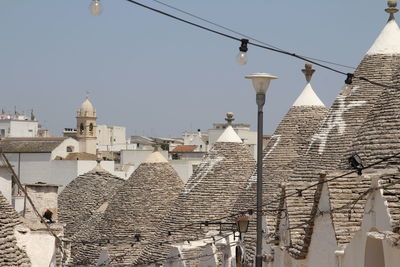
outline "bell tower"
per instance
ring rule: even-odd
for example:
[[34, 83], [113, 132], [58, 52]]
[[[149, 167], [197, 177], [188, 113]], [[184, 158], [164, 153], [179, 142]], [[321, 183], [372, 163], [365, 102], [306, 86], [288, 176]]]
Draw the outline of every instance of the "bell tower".
[[96, 132], [96, 111], [93, 106], [89, 100], [87, 96], [85, 100], [77, 111], [76, 119], [77, 121], [77, 138], [79, 142], [79, 146], [80, 152], [84, 152], [92, 154], [96, 154], [96, 143], [97, 139]]

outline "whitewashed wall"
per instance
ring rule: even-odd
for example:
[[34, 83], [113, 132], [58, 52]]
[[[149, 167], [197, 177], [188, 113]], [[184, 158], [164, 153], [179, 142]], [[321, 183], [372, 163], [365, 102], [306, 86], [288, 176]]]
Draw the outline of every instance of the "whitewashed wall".
[[[326, 183], [324, 185], [321, 195], [318, 207], [319, 211], [326, 212], [316, 217], [313, 232], [309, 249], [306, 259], [301, 260], [297, 260], [292, 257], [284, 250], [279, 248], [275, 248], [274, 262], [272, 266], [277, 267], [319, 267], [337, 267], [337, 260], [334, 252], [337, 248], [337, 243], [330, 213], [329, 214], [330, 208], [329, 197]], [[287, 221], [281, 223], [280, 229], [281, 231], [288, 228]], [[288, 241], [285, 241], [284, 234], [281, 234], [281, 246], [285, 246]]]
[[[367, 233], [371, 231], [376, 230], [381, 232], [386, 231], [392, 231], [390, 223], [390, 217], [387, 208], [385, 199], [382, 196], [381, 189], [369, 195], [365, 210], [361, 231], [358, 232], [344, 251], [344, 255], [341, 259], [341, 263], [340, 267], [365, 267], [365, 257], [367, 238]], [[389, 242], [383, 240], [382, 244], [383, 244], [385, 267], [398, 267], [400, 260], [400, 248], [390, 246]]]
[[169, 162], [171, 165], [175, 170], [176, 171], [183, 182], [186, 183], [192, 174], [194, 170], [193, 165], [199, 165], [201, 161], [200, 159], [198, 160], [169, 160]]
[[97, 125], [96, 129], [97, 133], [97, 145], [100, 146], [110, 146], [118, 144], [125, 144], [126, 142], [126, 128], [121, 126], [120, 126], [119, 126]]
[[12, 188], [11, 175], [7, 168], [1, 167], [0, 168], [0, 191], [3, 196], [9, 201], [10, 205], [12, 204]]
[[25, 250], [31, 262], [31, 267], [52, 267], [56, 266], [55, 262], [56, 257], [56, 253], [55, 238], [46, 231], [32, 231], [27, 227], [21, 226], [17, 226], [14, 232], [17, 240], [17, 245]]
[[[42, 182], [50, 184], [55, 184], [60, 185], [60, 193], [66, 185], [76, 177], [93, 169], [97, 165], [97, 161], [73, 160], [50, 160], [52, 154], [48, 153], [21, 153], [20, 168], [20, 172], [21, 182], [24, 184], [33, 184], [38, 182]], [[101, 166], [111, 173], [121, 178], [125, 178], [124, 172], [119, 172], [114, 170], [114, 161], [102, 161]], [[16, 173], [18, 174], [18, 153], [8, 153], [7, 156]], [[67, 142], [65, 145], [71, 144]]]
[[55, 159], [58, 156], [64, 158], [68, 155], [69, 152], [67, 152], [67, 147], [69, 147], [73, 148], [73, 151], [71, 152], [80, 152], [79, 149], [79, 142], [76, 140], [72, 138], [67, 138], [58, 146], [52, 151], [51, 155], [51, 159]]
[[[120, 159], [121, 165], [133, 165], [136, 169], [154, 150], [153, 148], [149, 150], [122, 150], [120, 155]], [[167, 159], [168, 159], [168, 151], [158, 151]]]

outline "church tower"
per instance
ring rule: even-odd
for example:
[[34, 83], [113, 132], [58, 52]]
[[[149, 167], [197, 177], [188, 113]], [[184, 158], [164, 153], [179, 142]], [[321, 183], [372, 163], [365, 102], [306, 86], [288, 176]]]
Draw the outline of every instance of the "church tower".
[[76, 115], [77, 123], [77, 138], [79, 142], [79, 146], [80, 152], [84, 152], [92, 154], [96, 154], [96, 143], [97, 139], [96, 132], [96, 111], [93, 106], [89, 100], [87, 96], [85, 100], [77, 111], [77, 117]]

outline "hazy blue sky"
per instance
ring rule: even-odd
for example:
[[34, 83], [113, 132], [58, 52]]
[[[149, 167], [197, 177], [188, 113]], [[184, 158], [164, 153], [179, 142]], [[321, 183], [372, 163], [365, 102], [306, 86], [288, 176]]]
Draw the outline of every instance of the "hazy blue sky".
[[[271, 83], [265, 108], [265, 133], [271, 133], [305, 86], [304, 77], [300, 70], [305, 66], [303, 61], [257, 48], [249, 47], [247, 66], [240, 66], [235, 63], [239, 43], [172, 20], [122, 0], [101, 0], [104, 9], [101, 16], [93, 17], [89, 13], [90, 0], [0, 0], [0, 82], [1, 94], [0, 107], [11, 112], [15, 104], [20, 111], [33, 108], [40, 122], [54, 133], [59, 135], [64, 127], [75, 127], [75, 112], [89, 90], [91, 100], [98, 112], [98, 123], [103, 124], [126, 126], [128, 135], [179, 136], [183, 130], [209, 129], [214, 122], [222, 122], [226, 112], [231, 111], [235, 113], [236, 121], [256, 125], [255, 93], [249, 80], [243, 79], [244, 75], [256, 72], [268, 72], [280, 77]], [[165, 2], [287, 50], [356, 67], [385, 24], [388, 16], [384, 11], [386, 0], [337, 0], [333, 1], [231, 0], [162, 0]], [[343, 76], [316, 67], [312, 83], [314, 89], [326, 105], [330, 106], [343, 85]], [[137, 0], [186, 18], [193, 19], [170, 10], [150, 0]]]

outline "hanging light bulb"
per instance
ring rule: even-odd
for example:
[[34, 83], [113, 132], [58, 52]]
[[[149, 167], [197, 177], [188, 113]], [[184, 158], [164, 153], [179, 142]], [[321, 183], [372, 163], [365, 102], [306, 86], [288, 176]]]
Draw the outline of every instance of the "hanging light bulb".
[[91, 15], [95, 16], [99, 16], [101, 14], [102, 10], [101, 3], [100, 5], [100, 0], [92, 0], [90, 7], [90, 11]]
[[247, 45], [249, 41], [248, 39], [241, 39], [241, 46], [239, 48], [239, 54], [237, 55], [236, 62], [240, 65], [245, 65], [247, 62], [247, 53], [246, 53], [248, 50]]

